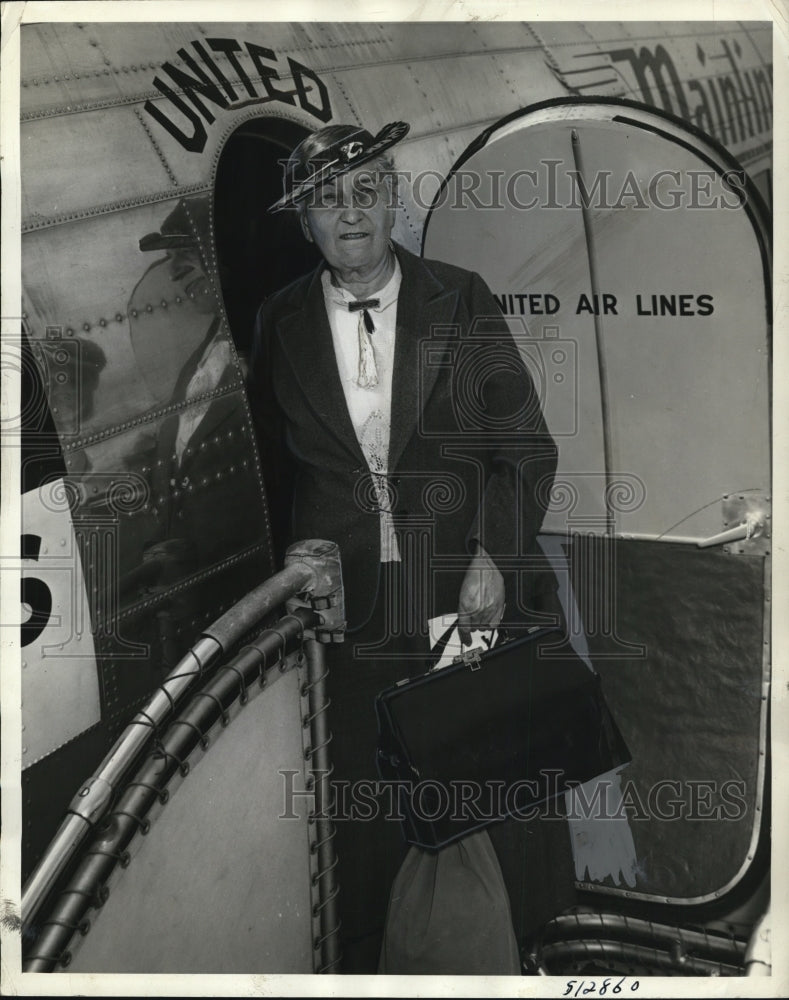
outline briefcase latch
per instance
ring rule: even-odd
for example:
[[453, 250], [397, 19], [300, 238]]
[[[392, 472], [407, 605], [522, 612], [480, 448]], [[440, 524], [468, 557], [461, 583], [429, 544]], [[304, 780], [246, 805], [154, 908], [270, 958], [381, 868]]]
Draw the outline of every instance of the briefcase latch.
[[463, 663], [469, 666], [471, 670], [475, 671], [481, 668], [482, 664], [480, 652], [479, 648], [471, 648], [458, 655], [453, 658], [453, 664]]

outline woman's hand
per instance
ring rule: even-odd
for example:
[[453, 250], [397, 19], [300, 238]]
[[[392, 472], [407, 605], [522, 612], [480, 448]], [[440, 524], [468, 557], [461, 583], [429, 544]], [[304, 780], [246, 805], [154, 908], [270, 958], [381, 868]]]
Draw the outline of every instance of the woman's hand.
[[458, 606], [458, 628], [462, 645], [470, 645], [472, 628], [492, 628], [498, 625], [503, 616], [505, 603], [505, 590], [503, 576], [483, 547], [479, 545], [477, 553], [473, 556], [461, 587]]

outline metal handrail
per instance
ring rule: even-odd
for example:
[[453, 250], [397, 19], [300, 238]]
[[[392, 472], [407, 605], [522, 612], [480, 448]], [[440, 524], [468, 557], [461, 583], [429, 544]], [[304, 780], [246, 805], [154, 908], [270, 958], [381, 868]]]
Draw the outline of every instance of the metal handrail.
[[170, 798], [169, 783], [177, 773], [185, 778], [191, 769], [190, 756], [199, 745], [206, 752], [210, 747], [209, 734], [218, 722], [222, 728], [230, 723], [230, 709], [247, 702], [250, 688], [257, 681], [261, 687], [295, 665], [293, 658], [287, 659], [296, 642], [302, 643], [306, 630], [315, 627], [319, 618], [318, 612], [303, 608], [280, 619], [219, 669], [185, 701], [177, 716], [158, 734], [154, 745], [120, 786], [104, 823], [92, 833], [80, 855], [80, 859], [49, 907], [39, 911], [35, 938], [25, 958], [23, 972], [52, 972], [59, 965], [68, 966], [71, 961], [70, 943], [78, 931], [84, 935], [92, 924], [91, 907], [101, 908], [109, 895], [108, 880], [118, 866], [125, 868], [130, 862], [130, 846], [137, 832], [147, 836], [151, 826], [150, 811], [157, 801], [163, 805]]
[[138, 712], [117, 740], [94, 774], [80, 789], [70, 804], [67, 815], [24, 887], [22, 898], [22, 928], [29, 928], [44, 900], [98, 820], [106, 813], [117, 786], [138, 758], [156, 729], [174, 715], [176, 706], [195, 682], [227, 650], [270, 612], [297, 594], [313, 590], [317, 579], [315, 570], [305, 559], [288, 566], [254, 589], [206, 629], [193, 647], [168, 675], [142, 710]]
[[746, 950], [746, 942], [731, 936], [726, 936], [701, 929], [663, 924], [653, 921], [615, 913], [582, 912], [557, 916], [543, 928], [542, 939], [544, 943], [580, 938], [592, 939], [602, 937], [609, 939], [622, 938], [631, 944], [637, 941], [667, 948], [678, 948], [684, 953], [691, 953], [707, 959], [716, 959], [733, 964], [741, 963]]
[[595, 940], [578, 939], [546, 944], [541, 950], [541, 967], [547, 975], [558, 975], [557, 964], [562, 963], [569, 964], [598, 962], [616, 968], [636, 966], [645, 970], [658, 970], [658, 974], [677, 974], [701, 976], [740, 976], [743, 969], [738, 965], [670, 951], [659, 947], [652, 947], [624, 941], [599, 939]]
[[326, 688], [327, 672], [324, 649], [319, 642], [313, 639], [305, 643], [307, 658], [307, 685], [313, 742], [309, 752], [315, 799], [315, 806], [312, 818], [315, 823], [315, 835], [314, 848], [317, 854], [317, 867], [316, 880], [321, 901], [317, 909], [320, 920], [320, 933], [314, 944], [315, 950], [320, 952], [320, 963], [315, 970], [320, 973], [336, 972], [341, 959], [339, 934], [340, 926], [338, 902], [339, 888], [336, 869], [338, 863], [334, 845], [335, 830], [332, 815], [332, 794], [329, 779], [333, 769], [330, 760], [329, 746], [331, 738], [326, 711], [329, 703]]
[[770, 906], [766, 910], [754, 927], [748, 943], [745, 958], [746, 976], [770, 976], [772, 971], [771, 944], [771, 923]]

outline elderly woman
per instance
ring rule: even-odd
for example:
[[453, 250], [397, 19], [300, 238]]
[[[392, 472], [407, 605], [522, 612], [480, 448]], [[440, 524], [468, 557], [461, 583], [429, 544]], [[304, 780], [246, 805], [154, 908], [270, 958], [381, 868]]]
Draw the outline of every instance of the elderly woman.
[[269, 298], [259, 311], [250, 370], [250, 390], [273, 521], [275, 543], [281, 551], [293, 540], [315, 537], [337, 541], [342, 560], [347, 622], [345, 644], [329, 647], [331, 747], [337, 796], [336, 829], [344, 972], [370, 972], [376, 969], [389, 890], [405, 851], [396, 807], [369, 793], [376, 776], [374, 695], [397, 680], [424, 671], [430, 650], [428, 621], [455, 614], [465, 643], [471, 628], [514, 623], [529, 609], [555, 611], [555, 583], [549, 573], [518, 573], [518, 561], [534, 553], [542, 514], [535, 490], [551, 483], [557, 451], [544, 423], [532, 382], [489, 290], [478, 275], [443, 263], [421, 259], [391, 241], [398, 192], [389, 149], [406, 135], [409, 126], [395, 122], [374, 135], [359, 126], [329, 125], [305, 139], [293, 152], [286, 166], [285, 193], [272, 209], [295, 207], [305, 238], [316, 245], [324, 259], [318, 269]]

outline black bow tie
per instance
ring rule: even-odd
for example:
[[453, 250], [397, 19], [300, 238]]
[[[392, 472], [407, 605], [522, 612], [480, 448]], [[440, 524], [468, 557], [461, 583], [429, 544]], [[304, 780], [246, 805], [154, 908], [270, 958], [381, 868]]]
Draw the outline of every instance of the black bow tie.
[[372, 334], [375, 329], [373, 321], [368, 311], [371, 308], [377, 308], [380, 303], [380, 299], [370, 299], [366, 300], [361, 300], [353, 301], [348, 303], [348, 308], [350, 312], [355, 312], [362, 311], [364, 324], [368, 334]]

